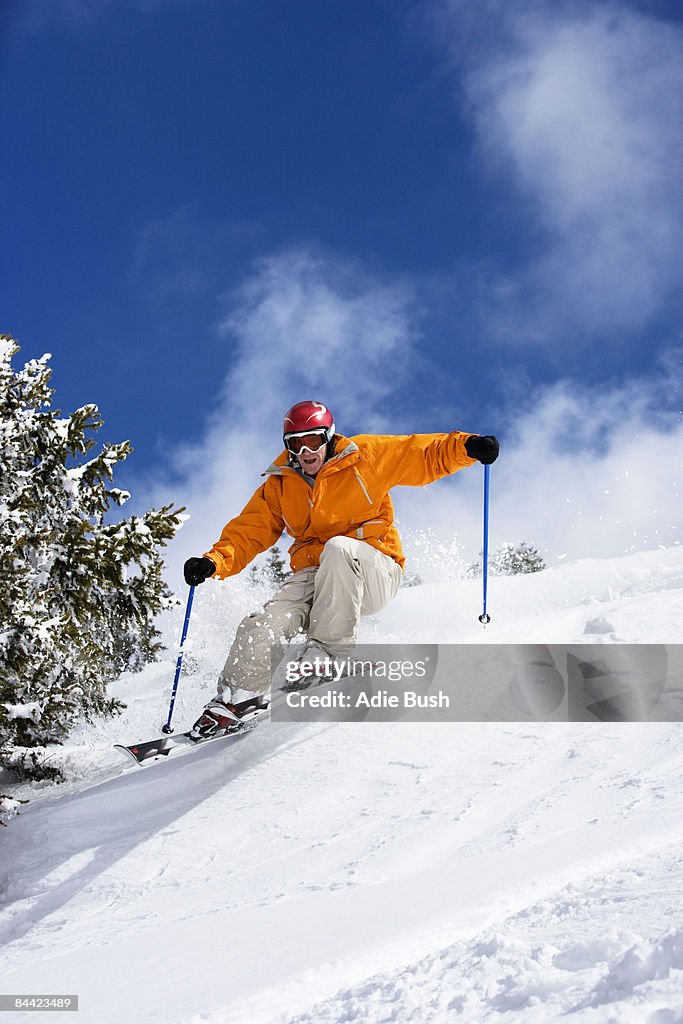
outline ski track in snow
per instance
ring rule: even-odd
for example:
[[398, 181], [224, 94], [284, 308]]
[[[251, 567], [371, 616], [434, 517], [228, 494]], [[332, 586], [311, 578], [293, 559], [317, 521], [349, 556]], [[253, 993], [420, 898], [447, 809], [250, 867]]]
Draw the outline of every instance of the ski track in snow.
[[[123, 718], [80, 730], [61, 755], [72, 779], [62, 787], [34, 786], [30, 804], [0, 835], [1, 992], [79, 993], [79, 1021], [203, 1024], [303, 1024], [476, 1021], [544, 1022], [565, 1017], [591, 1023], [681, 1024], [683, 1020], [683, 725], [678, 723], [266, 724], [235, 741], [208, 745], [144, 770], [127, 769], [108, 744], [154, 734], [160, 693], [168, 687], [170, 660], [122, 683], [130, 705]], [[530, 642], [677, 642], [683, 601], [683, 548], [603, 561], [589, 560], [532, 576], [495, 581], [492, 624], [483, 635], [463, 619], [462, 606], [476, 608], [469, 581], [404, 590], [384, 614], [365, 623], [363, 640]], [[183, 680], [176, 721], [188, 720], [212, 683], [200, 671]], [[6, 1014], [7, 1022], [34, 1019], [22, 1012]]]

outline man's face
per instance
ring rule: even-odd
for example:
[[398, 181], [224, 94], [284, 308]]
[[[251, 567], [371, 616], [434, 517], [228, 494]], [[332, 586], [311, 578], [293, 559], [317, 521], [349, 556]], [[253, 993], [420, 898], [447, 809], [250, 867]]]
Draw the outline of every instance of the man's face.
[[325, 461], [327, 450], [327, 444], [324, 430], [315, 430], [305, 434], [287, 435], [285, 439], [286, 446], [292, 455], [296, 458], [304, 472], [311, 476], [315, 476], [321, 468]]
[[313, 452], [306, 449], [302, 450], [296, 457], [301, 467], [306, 474], [313, 477], [317, 475], [325, 461], [327, 449], [327, 444], [323, 444], [317, 451]]

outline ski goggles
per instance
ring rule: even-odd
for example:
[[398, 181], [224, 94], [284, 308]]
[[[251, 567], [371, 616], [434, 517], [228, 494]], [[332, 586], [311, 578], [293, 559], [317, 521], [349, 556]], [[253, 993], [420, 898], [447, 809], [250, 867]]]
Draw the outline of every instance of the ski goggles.
[[285, 447], [293, 454], [297, 455], [306, 450], [310, 452], [315, 453], [327, 443], [327, 429], [318, 431], [290, 434], [285, 435], [284, 439]]

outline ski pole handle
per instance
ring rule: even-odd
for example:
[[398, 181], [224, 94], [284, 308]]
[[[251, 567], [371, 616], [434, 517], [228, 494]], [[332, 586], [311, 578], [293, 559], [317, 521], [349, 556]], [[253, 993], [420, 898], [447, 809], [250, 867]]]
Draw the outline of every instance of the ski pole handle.
[[488, 565], [489, 503], [489, 484], [490, 464], [484, 464], [484, 490], [483, 513], [483, 563], [482, 567], [483, 589], [483, 609], [482, 613], [479, 617], [479, 621], [485, 626], [490, 621], [490, 617], [487, 613], [487, 597]]
[[173, 732], [171, 724], [175, 702], [182, 666], [184, 651], [184, 646], [187, 635], [195, 590], [195, 586], [191, 586], [189, 592], [186, 609], [184, 622], [178, 654], [167, 722], [161, 729], [165, 734], [169, 734]]

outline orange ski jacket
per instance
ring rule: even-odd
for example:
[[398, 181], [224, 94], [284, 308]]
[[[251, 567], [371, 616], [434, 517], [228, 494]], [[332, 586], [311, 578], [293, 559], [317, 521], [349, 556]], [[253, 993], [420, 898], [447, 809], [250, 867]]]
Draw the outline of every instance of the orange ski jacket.
[[341, 535], [362, 540], [396, 560], [403, 569], [405, 563], [389, 490], [398, 485], [423, 486], [475, 463], [466, 453], [465, 443], [470, 433], [455, 432], [444, 434], [334, 436], [332, 453], [310, 485], [290, 461], [289, 452], [283, 451], [265, 472], [265, 482], [255, 493], [240, 514], [226, 524], [220, 538], [206, 554], [216, 565], [215, 577], [224, 578], [238, 574], [257, 555], [273, 546], [285, 530], [294, 541], [289, 550], [292, 572], [317, 565], [324, 545], [332, 537]]

